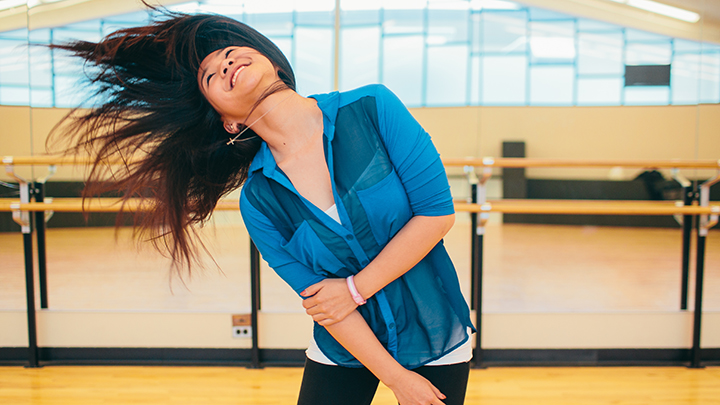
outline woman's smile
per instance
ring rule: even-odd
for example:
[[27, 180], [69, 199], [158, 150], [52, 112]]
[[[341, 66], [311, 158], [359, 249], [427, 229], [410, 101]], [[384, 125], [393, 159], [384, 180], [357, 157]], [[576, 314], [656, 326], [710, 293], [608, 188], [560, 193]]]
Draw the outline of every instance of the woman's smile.
[[[228, 47], [209, 54], [203, 61], [198, 76], [198, 84], [202, 93], [226, 123], [242, 123], [266, 90], [279, 80], [276, 67], [263, 54], [249, 47]], [[252, 67], [250, 71], [246, 69]]]
[[241, 71], [245, 69], [245, 67], [249, 66], [249, 64], [245, 64], [247, 65], [239, 65], [236, 69], [232, 76], [231, 75], [230, 89], [233, 89], [236, 83], [238, 75], [239, 75]]

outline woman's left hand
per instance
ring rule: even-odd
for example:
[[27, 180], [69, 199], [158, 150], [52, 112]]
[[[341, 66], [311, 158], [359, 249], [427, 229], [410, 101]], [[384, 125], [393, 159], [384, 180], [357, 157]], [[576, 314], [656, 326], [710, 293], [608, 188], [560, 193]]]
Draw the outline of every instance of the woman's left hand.
[[344, 278], [337, 278], [333, 279], [326, 279], [309, 287], [301, 293], [301, 296], [310, 298], [304, 299], [303, 304], [307, 314], [311, 316], [315, 322], [323, 326], [329, 326], [342, 320], [356, 309], [358, 306], [353, 299]]

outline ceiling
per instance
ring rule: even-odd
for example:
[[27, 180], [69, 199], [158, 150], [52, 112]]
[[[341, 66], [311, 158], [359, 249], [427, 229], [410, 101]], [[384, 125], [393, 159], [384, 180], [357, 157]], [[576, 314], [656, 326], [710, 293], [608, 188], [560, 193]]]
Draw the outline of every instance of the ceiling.
[[[661, 3], [697, 12], [702, 16], [698, 23], [689, 23], [639, 9], [610, 0], [513, 0], [531, 6], [553, 10], [572, 15], [599, 20], [674, 37], [711, 42], [720, 43], [720, 0], [653, 0]], [[42, 5], [30, 9], [30, 29], [63, 25], [73, 22], [130, 12], [141, 8], [142, 4], [136, 0], [64, 0]], [[24, 27], [28, 20], [22, 6], [12, 10], [0, 11], [0, 31], [4, 31]], [[148, 2], [168, 5], [188, 0], [151, 0]]]
[[654, 1], [696, 12], [701, 15], [701, 18], [708, 22], [720, 23], [720, 0], [654, 0]]

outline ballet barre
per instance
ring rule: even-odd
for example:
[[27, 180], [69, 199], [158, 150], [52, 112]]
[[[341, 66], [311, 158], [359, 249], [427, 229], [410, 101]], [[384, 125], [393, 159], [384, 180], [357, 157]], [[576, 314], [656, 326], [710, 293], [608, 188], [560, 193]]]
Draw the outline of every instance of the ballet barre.
[[[700, 337], [702, 306], [702, 289], [706, 239], [709, 229], [718, 223], [718, 215], [714, 208], [709, 208], [710, 187], [720, 181], [720, 160], [687, 160], [675, 159], [653, 160], [600, 160], [517, 158], [487, 158], [442, 159], [445, 167], [463, 167], [471, 192], [467, 203], [473, 206], [456, 206], [456, 210], [469, 210], [471, 218], [471, 305], [476, 311], [476, 322], [479, 331], [482, 309], [483, 236], [490, 211], [499, 211], [508, 213], [539, 214], [625, 215], [663, 215], [676, 209], [659, 205], [651, 201], [634, 202], [606, 200], [593, 202], [581, 200], [555, 200], [551, 201], [531, 200], [492, 202], [487, 200], [487, 181], [493, 176], [493, 168], [605, 168], [626, 167], [652, 169], [671, 169], [672, 176], [685, 190], [682, 206], [689, 207], [699, 205], [697, 209], [690, 208], [682, 212], [683, 218], [681, 296], [680, 310], [687, 310], [689, 282], [690, 244], [693, 215], [698, 217], [697, 237], [695, 302], [691, 367], [700, 367], [701, 360]], [[715, 176], [701, 184], [698, 192], [693, 191], [692, 183], [679, 173], [679, 169], [715, 169]], [[474, 356], [476, 368], [482, 360], [482, 349], [476, 344]]]
[[[443, 159], [445, 167], [463, 167], [472, 191], [468, 201], [455, 203], [456, 212], [467, 212], [471, 215], [472, 229], [471, 267], [472, 281], [471, 304], [475, 310], [478, 334], [474, 351], [474, 367], [482, 366], [482, 348], [480, 344], [482, 305], [482, 255], [484, 230], [490, 213], [525, 214], [622, 215], [684, 215], [684, 232], [689, 240], [688, 219], [696, 216], [700, 218], [698, 226], [697, 268], [693, 330], [693, 344], [691, 352], [691, 367], [701, 367], [700, 336], [702, 308], [702, 293], [705, 241], [708, 230], [717, 224], [720, 213], [720, 205], [709, 204], [709, 187], [720, 180], [720, 161], [704, 160], [562, 160], [519, 158], [489, 158], [477, 159]], [[576, 200], [487, 200], [486, 183], [495, 167], [517, 168], [522, 167], [609, 167], [664, 168], [673, 169], [673, 177], [687, 188], [690, 183], [677, 173], [679, 169], [716, 169], [719, 174], [700, 185], [698, 202], [685, 198], [685, 202], [659, 201]], [[42, 186], [55, 171], [57, 165], [89, 165], [94, 162], [88, 158], [42, 156], [44, 157], [4, 157], [3, 161], [7, 173], [19, 181], [21, 200], [0, 199], [0, 211], [12, 211], [14, 220], [21, 225], [24, 238], [30, 353], [30, 367], [38, 367], [38, 351], [36, 342], [34, 296], [32, 273], [33, 262], [30, 213], [36, 213], [35, 225], [38, 230], [38, 259], [40, 263], [41, 308], [47, 308], [47, 292], [45, 287], [44, 238], [44, 222], [55, 212], [132, 212], [148, 208], [152, 202], [132, 198], [124, 202], [117, 198], [95, 198], [84, 200], [80, 198], [45, 198]], [[251, 367], [258, 368], [261, 364], [257, 339], [257, 314], [260, 309], [259, 253], [251, 240], [251, 314], [253, 334]], [[22, 165], [48, 166], [50, 172], [46, 178], [31, 183], [14, 174], [13, 167]], [[219, 200], [215, 210], [239, 210], [238, 200]], [[105, 163], [115, 165], [129, 164], [133, 162], [118, 160]], [[683, 278], [683, 297], [687, 292], [687, 273]], [[479, 177], [475, 172], [479, 167], [483, 171]], [[690, 250], [683, 245], [684, 257]], [[684, 274], [687, 266], [684, 262]]]

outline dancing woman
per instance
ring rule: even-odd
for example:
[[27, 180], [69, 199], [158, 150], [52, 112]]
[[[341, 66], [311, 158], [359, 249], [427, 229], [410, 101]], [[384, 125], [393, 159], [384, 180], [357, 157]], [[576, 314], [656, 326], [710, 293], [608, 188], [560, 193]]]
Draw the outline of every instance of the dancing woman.
[[[441, 240], [454, 223], [453, 205], [445, 171], [430, 138], [393, 93], [379, 84], [344, 92], [303, 97], [296, 92], [294, 74], [286, 58], [271, 41], [242, 22], [216, 15], [188, 15], [165, 11], [150, 25], [116, 31], [97, 43], [80, 41], [52, 46], [82, 58], [95, 89], [92, 109], [73, 111], [54, 134], [73, 141], [73, 152], [88, 151], [96, 159], [85, 190], [85, 197], [112, 190], [121, 191], [123, 198], [149, 198], [149, 211], [137, 214], [136, 228], [172, 257], [178, 268], [191, 268], [199, 249], [192, 229], [207, 220], [221, 197], [242, 186], [240, 208], [248, 232], [269, 265], [303, 298], [303, 306], [315, 322], [298, 404], [370, 404], [380, 380], [392, 390], [400, 404], [463, 404], [469, 371], [471, 321], [454, 268]], [[106, 162], [119, 156], [130, 161], [121, 172], [108, 177]]]

